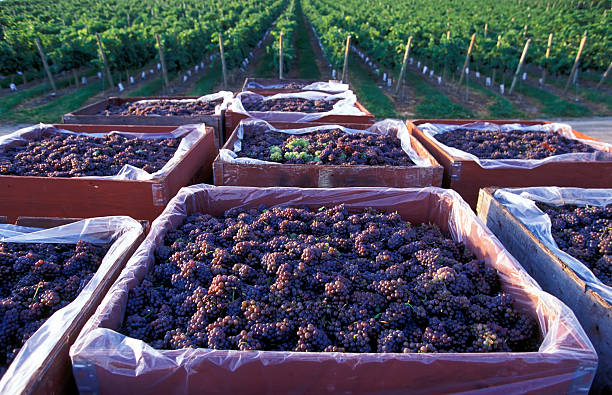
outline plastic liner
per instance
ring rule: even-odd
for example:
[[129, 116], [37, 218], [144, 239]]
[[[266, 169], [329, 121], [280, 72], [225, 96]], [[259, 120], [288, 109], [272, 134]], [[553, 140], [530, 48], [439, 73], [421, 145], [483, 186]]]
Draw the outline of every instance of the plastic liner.
[[[231, 102], [228, 107], [228, 110], [245, 115], [249, 117], [270, 121], [287, 122], [311, 122], [329, 115], [367, 115], [356, 107], [357, 98], [351, 90], [336, 94], [312, 91], [308, 91], [293, 93], [282, 93], [270, 96], [263, 96], [250, 91], [240, 92]], [[244, 107], [242, 103], [242, 98], [247, 98], [250, 100], [260, 100], [267, 101], [277, 99], [291, 99], [298, 98], [310, 100], [323, 100], [327, 101], [336, 100], [340, 100], [333, 107], [332, 111], [313, 113], [293, 112], [271, 111], [264, 112], [256, 111], [248, 112]]]
[[612, 203], [612, 189], [591, 189], [547, 187], [531, 187], [533, 188], [498, 189], [494, 195], [512, 214], [565, 263], [594, 291], [600, 294], [608, 303], [612, 303], [612, 288], [600, 281], [586, 265], [579, 260], [568, 254], [559, 248], [552, 235], [550, 217], [536, 206], [535, 201], [557, 206], [562, 206], [568, 204], [582, 206], [588, 205], [604, 207]]
[[[460, 159], [467, 159], [477, 162], [481, 167], [489, 169], [494, 168], [517, 168], [532, 169], [546, 163], [564, 161], [612, 161], [612, 145], [606, 143], [593, 140], [580, 139], [574, 134], [571, 126], [566, 124], [559, 123], [555, 123], [527, 126], [519, 123], [498, 125], [488, 122], [474, 122], [461, 125], [438, 124], [424, 123], [417, 127], [432, 139], [431, 140], [449, 154]], [[575, 153], [555, 155], [542, 159], [482, 159], [465, 151], [445, 145], [435, 138], [436, 135], [459, 129], [478, 130], [485, 130], [489, 129], [505, 131], [528, 132], [537, 131], [552, 132], [556, 132], [568, 138], [577, 140], [598, 150], [592, 153]]]
[[329, 92], [343, 92], [349, 90], [349, 85], [336, 81], [331, 80], [327, 82], [315, 82], [306, 86], [301, 89], [307, 91], [315, 90]]
[[94, 243], [112, 243], [95, 274], [75, 299], [69, 304], [56, 312], [26, 341], [0, 381], [0, 394], [21, 393], [35, 371], [41, 367], [44, 360], [58, 342], [70, 341], [66, 336], [66, 331], [77, 317], [82, 309], [91, 297], [94, 291], [108, 274], [113, 265], [138, 239], [142, 233], [142, 225], [137, 221], [129, 217], [121, 216], [88, 219], [48, 229], [30, 228], [8, 225], [3, 225], [0, 229], [0, 242], [31, 243], [51, 243], [74, 244], [80, 240], [84, 240]]
[[112, 176], [87, 176], [78, 178], [112, 179], [115, 180], [149, 180], [163, 177], [169, 173], [174, 166], [179, 163], [181, 159], [197, 141], [205, 135], [206, 131], [206, 124], [183, 125], [168, 133], [141, 133], [121, 132], [99, 133], [79, 133], [57, 128], [51, 125], [41, 123], [36, 125], [18, 130], [10, 134], [0, 137], [0, 153], [13, 146], [26, 144], [28, 141], [42, 139], [42, 138], [59, 134], [66, 134], [96, 137], [100, 137], [111, 134], [117, 134], [128, 137], [142, 139], [155, 139], [176, 138], [183, 137], [173, 156], [163, 167], [154, 173], [150, 173], [140, 168], [130, 165], [124, 165], [116, 175]]
[[277, 129], [266, 121], [255, 119], [242, 120], [237, 128], [237, 138], [232, 150], [222, 148], [219, 152], [220, 159], [232, 163], [265, 164], [278, 164], [277, 162], [267, 161], [243, 157], [237, 157], [236, 152], [242, 151], [242, 141], [244, 137], [244, 128], [247, 127], [256, 131], [285, 133], [295, 135], [305, 134], [325, 130], [339, 129], [348, 134], [362, 133], [371, 134], [386, 135], [392, 133], [400, 140], [402, 148], [416, 166], [420, 166], [424, 167], [433, 165], [428, 160], [421, 158], [411, 146], [410, 135], [404, 122], [397, 120], [389, 119], [378, 122], [374, 124], [365, 130], [353, 129], [337, 125], [325, 125], [296, 129]]
[[[203, 390], [219, 393], [310, 393], [333, 392], [385, 393], [394, 392], [459, 392], [480, 389], [490, 391], [588, 393], [597, 365], [597, 356], [589, 340], [571, 310], [552, 295], [544, 292], [473, 213], [467, 204], [454, 191], [431, 187], [422, 189], [364, 188], [309, 189], [293, 188], [212, 187], [206, 184], [183, 188], [153, 223], [150, 233], [133, 256], [95, 313], [84, 327], [70, 351], [77, 385], [81, 393], [189, 393]], [[203, 349], [157, 350], [140, 340], [127, 337], [115, 331], [122, 323], [129, 290], [140, 283], [153, 264], [155, 247], [162, 243], [167, 232], [180, 226], [188, 215], [197, 212], [219, 215], [231, 207], [286, 206], [317, 208], [343, 202], [349, 210], [370, 207], [387, 211], [396, 211], [405, 219], [413, 223], [434, 222], [456, 240], [464, 242], [468, 248], [498, 270], [505, 290], [514, 296], [518, 307], [538, 318], [543, 340], [538, 352], [524, 353], [375, 354], [275, 352], [267, 351], [235, 351]]]
[[[215, 107], [215, 111], [214, 115], [220, 115], [222, 110], [226, 109], [228, 105], [233, 98], [233, 93], [228, 91], [220, 91], [215, 93], [203, 96], [196, 99], [160, 99], [142, 100], [131, 103], [133, 104], [156, 103], [161, 101], [165, 102], [174, 103], [204, 102], [209, 102], [214, 101], [219, 99], [223, 99], [223, 102]], [[146, 116], [155, 117], [163, 117], [163, 115], [155, 114], [150, 114]]]

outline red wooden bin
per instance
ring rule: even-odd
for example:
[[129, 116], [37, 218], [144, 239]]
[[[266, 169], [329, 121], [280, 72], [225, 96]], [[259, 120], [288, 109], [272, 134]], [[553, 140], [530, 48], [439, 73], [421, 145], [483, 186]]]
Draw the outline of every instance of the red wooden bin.
[[[334, 188], [326, 189], [219, 187], [197, 185], [181, 190], [164, 212], [94, 315], [85, 326], [71, 350], [74, 374], [80, 391], [97, 391], [103, 394], [130, 394], [135, 392], [188, 393], [205, 389], [218, 393], [382, 393], [500, 391], [527, 393], [587, 393], [597, 365], [597, 356], [571, 310], [540, 288], [501, 245], [455, 192], [436, 188], [411, 189], [375, 188]], [[403, 219], [415, 224], [431, 222], [448, 231], [452, 228], [469, 249], [499, 272], [502, 288], [513, 296], [518, 308], [538, 317], [545, 340], [538, 352], [494, 353], [441, 353], [419, 354], [383, 353], [379, 354], [216, 350], [206, 348], [169, 350], [157, 350], [139, 340], [129, 338], [115, 331], [122, 325], [129, 290], [139, 284], [153, 265], [154, 252], [164, 241], [165, 234], [180, 226], [190, 214], [203, 213], [216, 216], [233, 207], [286, 206], [317, 208], [340, 203], [350, 210], [376, 209], [397, 212]]]
[[[183, 186], [207, 180], [212, 176], [212, 163], [218, 151], [214, 144], [214, 130], [210, 127], [206, 127], [206, 132], [180, 159], [164, 176], [147, 180], [126, 180], [74, 177], [76, 178], [0, 175], [0, 215], [8, 217], [9, 222], [14, 222], [19, 216], [72, 217], [84, 218], [113, 215], [127, 215], [136, 219], [152, 221], [161, 213], [168, 202]], [[114, 131], [140, 133], [169, 133], [177, 128], [170, 126], [115, 125], [82, 125], [59, 124], [53, 125], [57, 128], [75, 132], [96, 133], [104, 133]]]
[[[312, 121], [317, 123], [362, 124], [370, 124], [374, 123], [375, 117], [357, 100], [354, 105], [363, 114], [359, 115], [330, 114], [323, 116]], [[263, 119], [269, 122], [301, 122], [300, 118], [310, 114], [295, 112], [266, 112], [250, 111], [249, 113], [252, 118]], [[225, 111], [225, 136], [223, 142], [228, 140], [232, 132], [237, 126], [241, 120], [250, 117], [242, 113], [238, 113], [229, 109]], [[266, 93], [259, 93], [263, 96], [273, 96], [272, 92]], [[236, 92], [234, 100], [240, 100], [235, 97], [239, 94]]]
[[[516, 123], [527, 126], [547, 124], [552, 122], [535, 121], [485, 120], [487, 121], [420, 119], [407, 121], [407, 125], [412, 134], [421, 142], [444, 168], [444, 174], [443, 187], [455, 190], [475, 209], [480, 188], [491, 186], [507, 187], [552, 186], [568, 186], [598, 188], [612, 187], [612, 160], [590, 161], [557, 161], [544, 163], [534, 168], [484, 168], [475, 161], [469, 159], [459, 158], [448, 153], [433, 139], [420, 130], [418, 126], [426, 123], [452, 125], [461, 125], [476, 122], [488, 122], [500, 125]], [[573, 129], [574, 134], [581, 139], [597, 141], [597, 140]]]
[[[213, 172], [215, 185], [275, 186], [316, 187], [342, 187], [365, 186], [398, 187], [412, 187], [441, 186], [442, 181], [443, 169], [434, 158], [414, 137], [410, 136], [411, 147], [415, 150], [420, 158], [430, 163], [430, 166], [381, 166], [359, 165], [342, 166], [338, 165], [290, 164], [258, 164], [236, 163], [228, 162], [218, 155], [213, 164]], [[307, 128], [315, 126], [329, 126], [329, 124], [315, 123], [287, 123], [279, 122], [270, 124], [277, 129], [292, 129]], [[238, 128], [236, 128], [223, 148], [231, 151], [238, 138]], [[341, 124], [341, 126], [353, 129], [366, 130], [373, 124]], [[246, 128], [255, 126], [247, 124], [242, 126]]]

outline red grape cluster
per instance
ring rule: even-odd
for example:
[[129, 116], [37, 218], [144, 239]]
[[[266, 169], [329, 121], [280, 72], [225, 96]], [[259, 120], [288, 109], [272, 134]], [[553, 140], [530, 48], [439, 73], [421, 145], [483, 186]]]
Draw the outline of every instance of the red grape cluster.
[[115, 134], [106, 135], [102, 137], [95, 137], [67, 134], [58, 134], [38, 140], [33, 140], [24, 145], [13, 146], [6, 151], [0, 154], [0, 174], [6, 175], [56, 177], [109, 176], [116, 175], [124, 165], [131, 165], [152, 173], [162, 168], [174, 155], [180, 143], [181, 138], [153, 139], [155, 140], [131, 138]]
[[153, 115], [160, 116], [191, 116], [214, 115], [216, 106], [222, 104], [223, 99], [214, 100], [206, 102], [202, 101], [181, 101], [183, 102], [164, 100], [141, 102], [129, 102], [119, 105], [109, 105], [107, 109], [101, 111], [96, 115], [115, 116], [149, 116]]
[[612, 286], [612, 204], [605, 207], [568, 205], [560, 206], [552, 206], [537, 201], [537, 206], [549, 216], [552, 224], [552, 236], [560, 249], [584, 263], [605, 285]]
[[594, 152], [595, 149], [579, 141], [565, 137], [556, 132], [534, 131], [523, 132], [519, 131], [485, 130], [468, 130], [459, 129], [435, 135], [435, 139], [446, 145], [469, 153], [481, 159], [541, 159], [556, 155], [572, 153], [585, 153]]
[[395, 136], [363, 133], [346, 133], [339, 129], [323, 130], [305, 134], [295, 135], [277, 132], [265, 132], [245, 129], [241, 150], [236, 154], [240, 157], [245, 157], [281, 163], [298, 164], [353, 165], [372, 165], [413, 166], [414, 164], [402, 148], [399, 140]]
[[266, 100], [262, 97], [258, 96], [246, 96], [241, 99], [243, 106], [246, 111], [254, 111], [265, 112], [269, 111], [284, 112], [296, 112], [309, 113], [328, 112], [332, 110], [334, 106], [340, 99], [328, 100], [312, 100], [300, 98], [283, 98]]
[[2, 376], [23, 345], [38, 328], [55, 312], [73, 301], [96, 271], [108, 249], [108, 245], [98, 246], [81, 241], [76, 244], [40, 244], [0, 243], [0, 326], [0, 378]]
[[341, 205], [315, 210], [288, 207], [231, 209], [217, 218], [203, 213], [189, 216], [180, 228], [168, 232], [163, 245], [156, 249], [154, 266], [141, 284], [130, 290], [121, 333], [143, 340], [160, 349], [177, 349], [185, 347], [202, 347], [216, 349], [338, 352], [460, 352], [537, 351], [540, 335], [534, 318], [515, 310], [512, 296], [502, 291], [496, 270], [477, 259], [460, 243], [455, 242], [430, 223], [413, 227], [396, 213], [384, 213], [372, 209], [352, 211]]

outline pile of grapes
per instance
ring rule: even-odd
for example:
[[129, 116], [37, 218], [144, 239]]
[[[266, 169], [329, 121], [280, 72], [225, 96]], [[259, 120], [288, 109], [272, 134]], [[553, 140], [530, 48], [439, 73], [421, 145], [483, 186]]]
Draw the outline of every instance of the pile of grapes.
[[467, 130], [459, 129], [435, 135], [436, 139], [446, 145], [470, 153], [481, 159], [541, 159], [556, 155], [572, 153], [582, 153], [595, 152], [594, 148], [575, 140], [563, 136], [556, 132], [532, 131], [527, 132], [517, 131], [487, 130]]
[[533, 318], [516, 310], [512, 296], [502, 291], [497, 271], [479, 260], [461, 244], [444, 235], [437, 226], [429, 224], [413, 226], [396, 214], [367, 209], [352, 213], [342, 205], [318, 210], [291, 208], [230, 209], [218, 218], [199, 213], [188, 217], [181, 227], [167, 233], [164, 244], [156, 248], [154, 265], [141, 284], [130, 290], [122, 333], [143, 340], [159, 350], [198, 347], [217, 349], [331, 352], [370, 352], [391, 353], [537, 351], [539, 342], [539, 327]]
[[247, 96], [242, 98], [242, 102], [243, 106], [246, 111], [254, 111], [265, 112], [269, 111], [284, 112], [296, 112], [309, 113], [328, 112], [332, 110], [334, 105], [341, 99], [328, 100], [313, 100], [298, 98], [289, 98], [265, 100], [259, 96], [253, 97]]
[[0, 287], [0, 377], [2, 376], [23, 345], [42, 324], [55, 312], [73, 301], [96, 272], [109, 246], [98, 246], [81, 241], [76, 244], [40, 244], [0, 243], [0, 271], [2, 280]]
[[282, 163], [297, 164], [356, 165], [372, 165], [413, 166], [414, 164], [402, 148], [399, 140], [395, 136], [360, 133], [348, 134], [339, 129], [323, 130], [305, 134], [297, 135], [275, 132], [266, 132], [245, 128], [241, 151], [237, 152], [238, 156]]
[[114, 116], [116, 115], [123, 116], [148, 116], [152, 115], [167, 116], [193, 116], [214, 115], [216, 106], [221, 105], [224, 99], [218, 99], [209, 102], [199, 101], [180, 102], [165, 100], [142, 102], [125, 103], [121, 105], [110, 105], [107, 109], [100, 112], [96, 115]]
[[155, 139], [137, 139], [114, 134], [97, 137], [67, 134], [57, 134], [38, 140], [32, 140], [24, 145], [13, 146], [4, 152], [0, 152], [0, 174], [5, 175], [59, 177], [106, 176], [116, 175], [124, 165], [131, 165], [152, 173], [159, 170], [172, 158], [180, 143], [181, 138]]
[[584, 263], [595, 275], [601, 281], [608, 286], [612, 286], [612, 204], [605, 207], [590, 206], [582, 207], [573, 205], [553, 206], [538, 202], [537, 206], [551, 218], [553, 238], [560, 249]]

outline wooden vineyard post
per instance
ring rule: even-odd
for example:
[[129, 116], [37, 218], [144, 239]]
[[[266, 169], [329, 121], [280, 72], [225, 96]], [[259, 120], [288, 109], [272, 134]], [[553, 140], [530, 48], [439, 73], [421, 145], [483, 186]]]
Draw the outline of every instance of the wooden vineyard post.
[[54, 93], [56, 94], [57, 92], [56, 86], [51, 73], [44, 53], [43, 48], [38, 38], [35, 38], [35, 42], [39, 52], [43, 65], [50, 83]]
[[222, 33], [219, 33], [219, 44], [221, 60], [222, 67], [223, 81], [223, 85], [224, 89], [227, 89], [227, 73], [225, 60], [223, 42], [223, 38]]
[[398, 95], [402, 82], [403, 82], [408, 60], [411, 42], [413, 37], [411, 36], [410, 36], [407, 43], [400, 73], [399, 78], [398, 78], [395, 90], [395, 94]]
[[158, 34], [155, 34], [156, 41], [158, 48], [162, 70], [163, 78], [164, 82], [165, 90], [169, 90], [169, 83], [167, 74], [167, 70], [166, 66], [165, 59], [163, 52], [163, 48]]
[[473, 47], [476, 35], [476, 33], [474, 33], [471, 38], [470, 44], [468, 50], [464, 64], [461, 70], [461, 71], [459, 83], [460, 86], [463, 81], [464, 75], [465, 75], [465, 71], [468, 66], [470, 57]]
[[[553, 33], [550, 33], [549, 35], [546, 52], [545, 59], [547, 62], [550, 56], [551, 45], [552, 43]], [[544, 67], [543, 66], [541, 81], [541, 85], [544, 85], [545, 82], [547, 69], [546, 68], [546, 63]]]
[[516, 71], [508, 94], [512, 94], [513, 91], [516, 85], [519, 75], [524, 63], [529, 46], [531, 39], [528, 39], [526, 42]]
[[586, 31], [580, 43], [579, 49], [573, 66], [571, 72], [564, 89], [564, 92], [567, 92], [576, 72], [583, 49], [587, 38]]
[[21, 77], [22, 75], [22, 79], [24, 86], [27, 82], [26, 76], [25, 72], [22, 72]]
[[344, 61], [342, 78], [342, 82], [347, 83], [347, 79], [348, 75], [347, 76], [348, 70], [348, 60], [350, 45], [351, 35], [348, 35], [347, 38], [346, 44]]
[[110, 70], [107, 59], [102, 46], [100, 38], [98, 33], [94, 33], [97, 41], [98, 48], [104, 65], [107, 77], [109, 83], [111, 88], [114, 87], [113, 79]]
[[75, 84], [75, 86], [77, 86], [78, 88], [79, 82], [77, 72], [75, 68], [73, 68], [72, 71], [73, 76]]
[[488, 23], [486, 23], [484, 29], [484, 37], [487, 38], [488, 28]]
[[279, 79], [283, 79], [283, 68], [284, 64], [283, 59], [283, 33], [282, 30], [280, 34], [279, 45]]
[[612, 62], [611, 62], [607, 69], [602, 76], [602, 77], [597, 86], [596, 85], [596, 89], [599, 89], [600, 87], [603, 83], [607, 77], [609, 73], [612, 68]]

